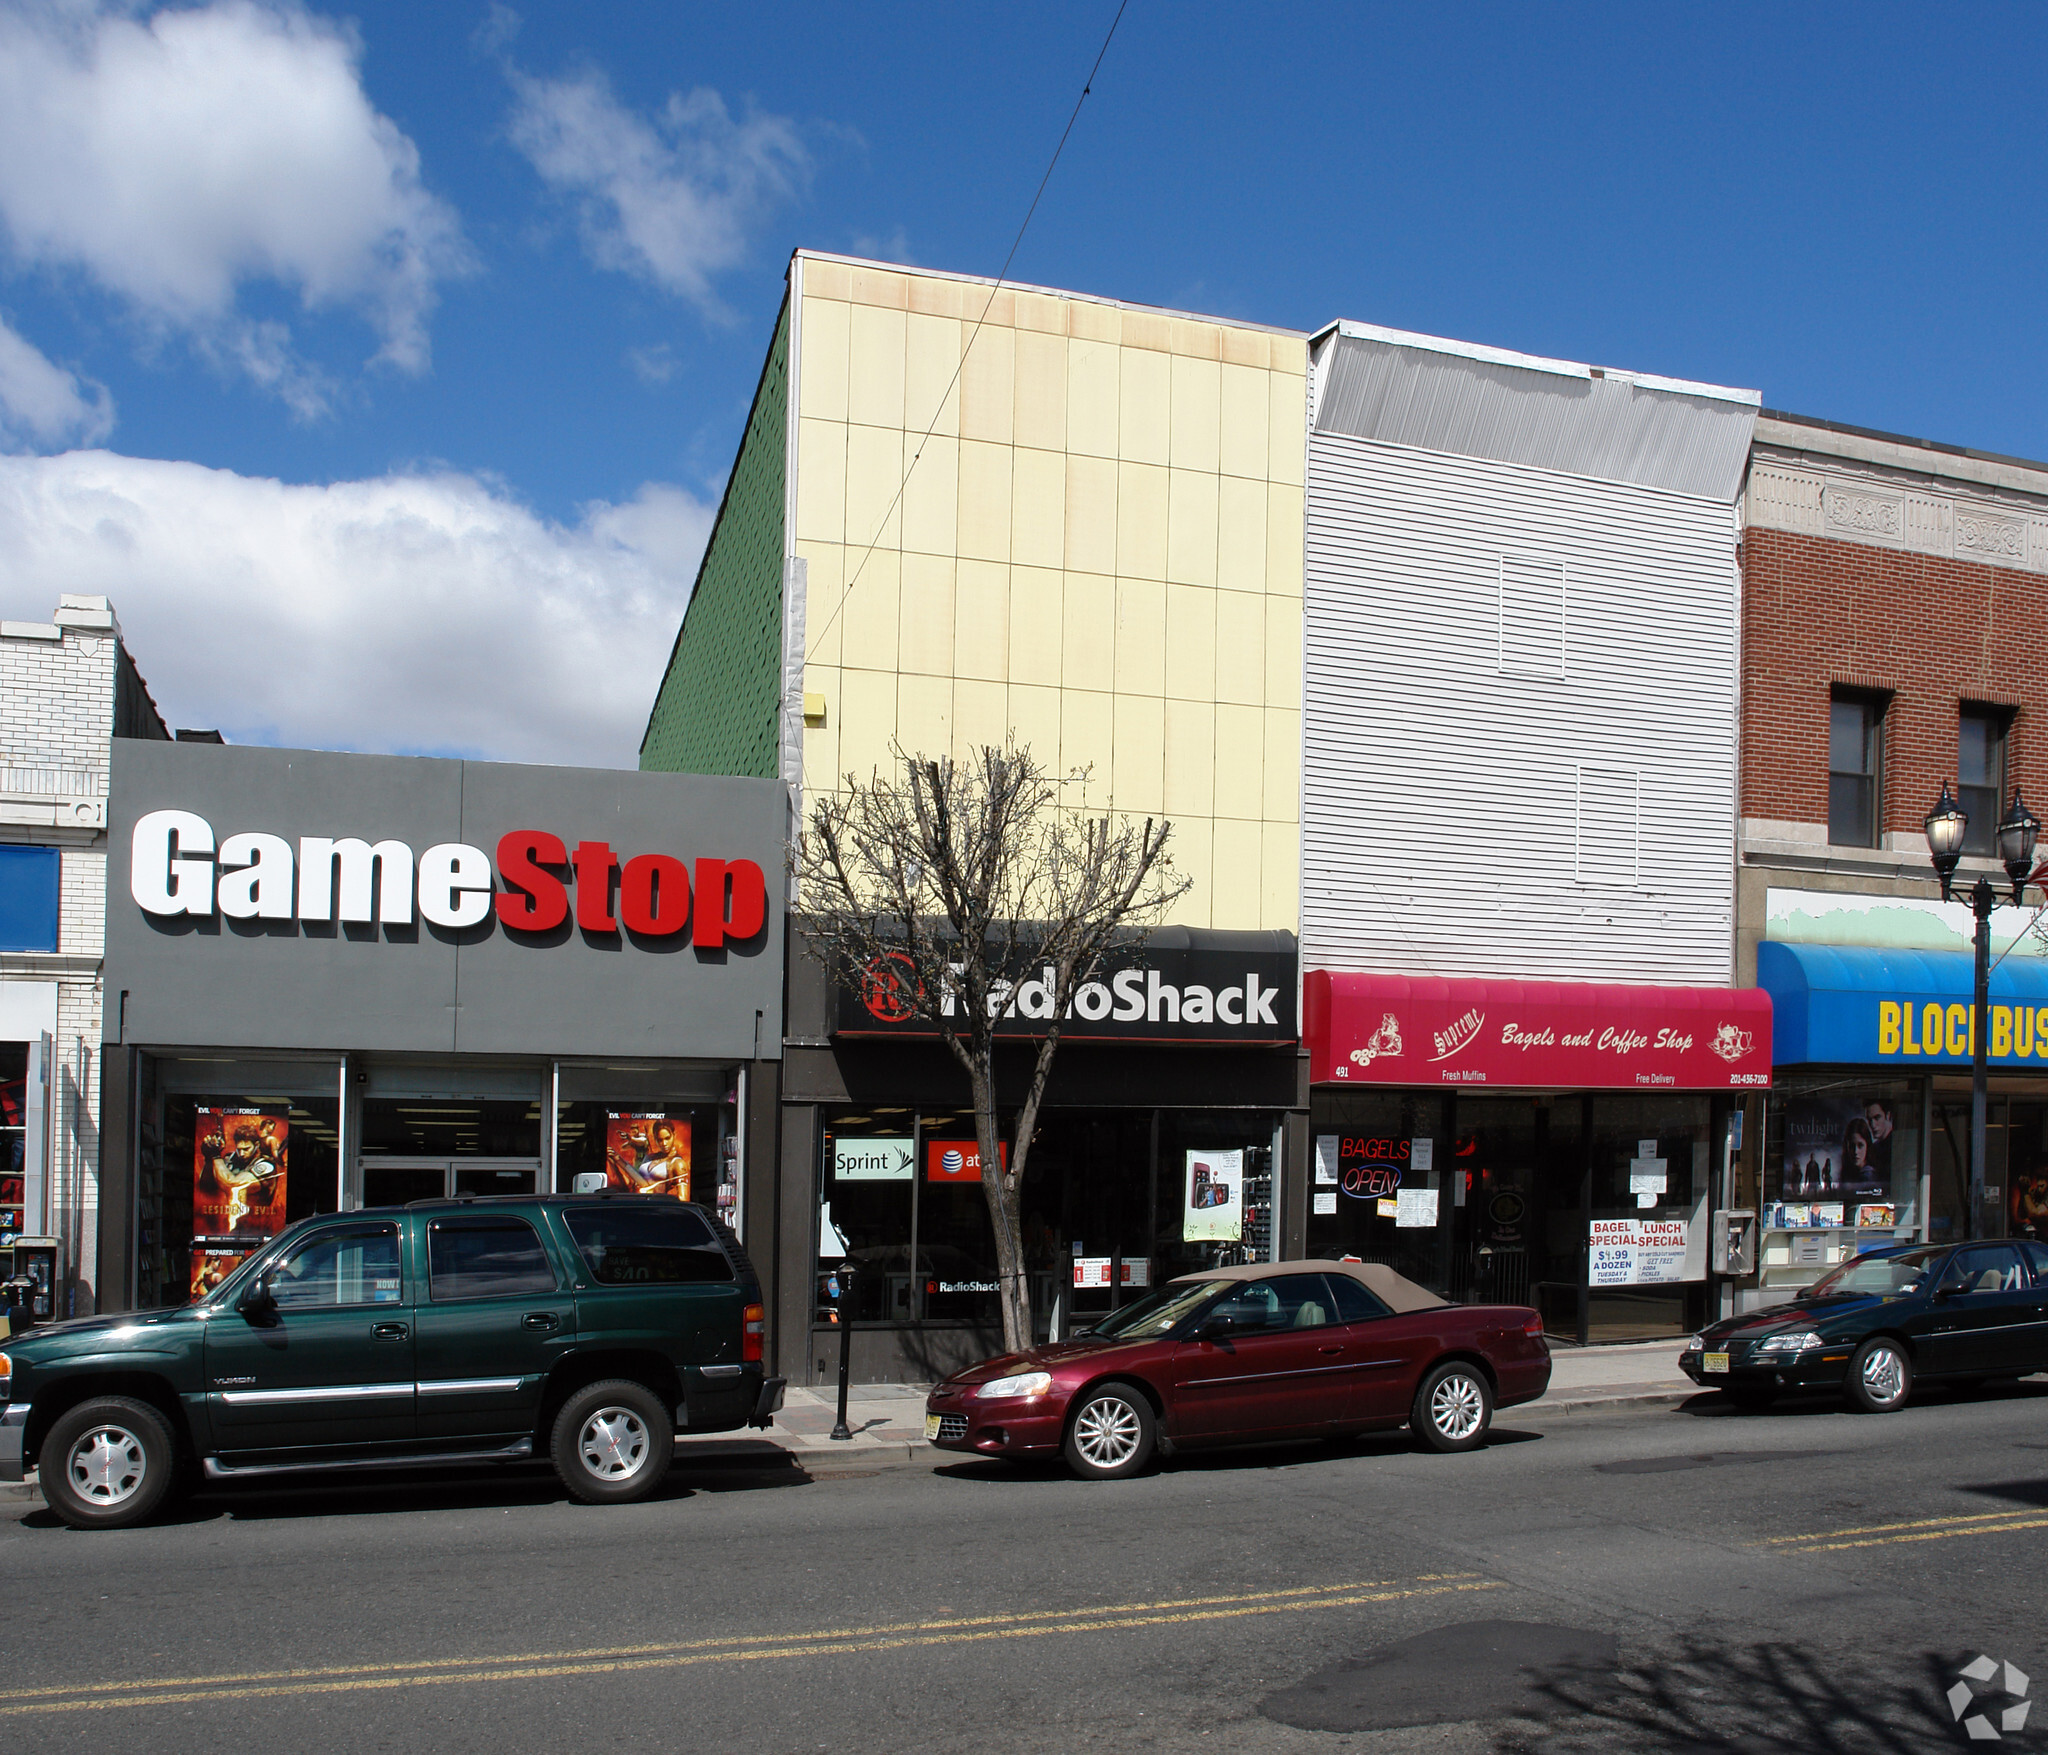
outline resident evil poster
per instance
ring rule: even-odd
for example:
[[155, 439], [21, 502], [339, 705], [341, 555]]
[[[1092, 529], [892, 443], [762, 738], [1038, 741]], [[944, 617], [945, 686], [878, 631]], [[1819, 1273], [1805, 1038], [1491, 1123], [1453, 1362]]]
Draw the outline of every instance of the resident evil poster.
[[688, 1115], [672, 1116], [665, 1113], [607, 1111], [606, 1138], [607, 1186], [639, 1192], [670, 1195], [680, 1200], [690, 1199], [692, 1132]]
[[191, 1296], [197, 1300], [229, 1274], [245, 1255], [281, 1232], [286, 1224], [286, 1189], [290, 1124], [286, 1112], [250, 1107], [203, 1106], [196, 1109], [191, 1276]]

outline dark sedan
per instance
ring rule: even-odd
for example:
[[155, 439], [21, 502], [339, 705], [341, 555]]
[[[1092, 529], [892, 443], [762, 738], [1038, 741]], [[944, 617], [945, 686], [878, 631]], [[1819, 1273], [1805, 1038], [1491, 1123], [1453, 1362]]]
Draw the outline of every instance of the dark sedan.
[[1220, 1269], [1174, 1280], [1102, 1321], [1086, 1336], [988, 1360], [941, 1383], [928, 1396], [926, 1436], [941, 1448], [1003, 1459], [1061, 1456], [1083, 1477], [1114, 1478], [1139, 1472], [1160, 1451], [1243, 1442], [1352, 1434], [1410, 1424], [1422, 1444], [1439, 1451], [1467, 1450], [1481, 1441], [1495, 1408], [1533, 1400], [1549, 1386], [1550, 1359], [1537, 1312], [1518, 1306], [1449, 1304], [1379, 1265], [1300, 1260]]
[[1840, 1391], [1859, 1410], [1887, 1413], [1905, 1405], [1917, 1381], [1938, 1381], [1960, 1386], [2048, 1370], [2048, 1245], [2022, 1240], [1933, 1246], [1895, 1246], [1856, 1257], [1798, 1293], [1792, 1302], [1718, 1322], [1691, 1338], [1679, 1364], [1702, 1387], [1722, 1389], [1744, 1405], [1764, 1406], [1781, 1394], [1798, 1391]]

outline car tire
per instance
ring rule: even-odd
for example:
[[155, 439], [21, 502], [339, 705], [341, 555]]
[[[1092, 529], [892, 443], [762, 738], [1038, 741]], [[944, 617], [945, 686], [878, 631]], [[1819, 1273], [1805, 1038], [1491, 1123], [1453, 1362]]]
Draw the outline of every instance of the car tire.
[[619, 1379], [599, 1381], [571, 1395], [558, 1413], [551, 1433], [550, 1456], [558, 1475], [573, 1498], [588, 1504], [619, 1504], [643, 1499], [656, 1489], [668, 1471], [673, 1456], [673, 1418], [662, 1399], [636, 1381]]
[[1747, 1411], [1763, 1411], [1773, 1405], [1778, 1397], [1779, 1392], [1775, 1385], [1728, 1385], [1722, 1391], [1737, 1407]]
[[1881, 1336], [1867, 1340], [1850, 1361], [1845, 1385], [1848, 1402], [1861, 1413], [1889, 1413], [1903, 1407], [1912, 1394], [1914, 1376], [1911, 1360], [1901, 1342]]
[[46, 1504], [61, 1521], [80, 1530], [124, 1528], [145, 1520], [159, 1508], [171, 1488], [177, 1464], [177, 1444], [166, 1418], [149, 1404], [126, 1397], [99, 1397], [82, 1403], [58, 1417], [38, 1447], [38, 1477]]
[[1465, 1452], [1479, 1445], [1489, 1427], [1493, 1408], [1493, 1389], [1479, 1367], [1453, 1360], [1437, 1367], [1423, 1377], [1412, 1406], [1410, 1425], [1417, 1440], [1424, 1448], [1441, 1453]]
[[1104, 1480], [1125, 1478], [1138, 1473], [1150, 1463], [1157, 1448], [1156, 1419], [1147, 1396], [1133, 1385], [1112, 1382], [1095, 1386], [1076, 1399], [1067, 1424], [1064, 1452], [1069, 1467], [1083, 1479]]

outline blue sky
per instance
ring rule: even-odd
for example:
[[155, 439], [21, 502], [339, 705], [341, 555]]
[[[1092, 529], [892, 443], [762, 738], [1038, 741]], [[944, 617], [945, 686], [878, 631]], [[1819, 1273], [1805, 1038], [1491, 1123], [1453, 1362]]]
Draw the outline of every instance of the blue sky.
[[[997, 269], [1115, 6], [356, 6], [345, 12], [228, 0], [169, 12], [72, 0], [0, 1], [0, 450], [0, 615], [43, 618], [60, 588], [108, 591], [167, 712], [253, 739], [628, 763], [751, 392], [795, 244], [982, 273]], [[1766, 405], [2023, 456], [2046, 456], [2038, 88], [2048, 13], [2017, 7], [1176, 6], [1133, 0], [1013, 273], [1024, 280], [1306, 328], [1342, 316], [1761, 391]], [[223, 670], [224, 628], [256, 662]]]

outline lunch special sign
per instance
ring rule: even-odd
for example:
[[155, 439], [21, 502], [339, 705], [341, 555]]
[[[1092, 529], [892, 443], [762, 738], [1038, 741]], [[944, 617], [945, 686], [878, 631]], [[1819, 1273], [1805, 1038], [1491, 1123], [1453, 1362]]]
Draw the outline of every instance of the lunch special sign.
[[1304, 981], [1304, 1029], [1315, 1083], [1395, 1085], [1490, 1085], [1555, 1088], [1704, 1090], [1767, 1087], [1771, 1077], [1771, 1001], [1761, 990], [1449, 979], [1310, 971]]

